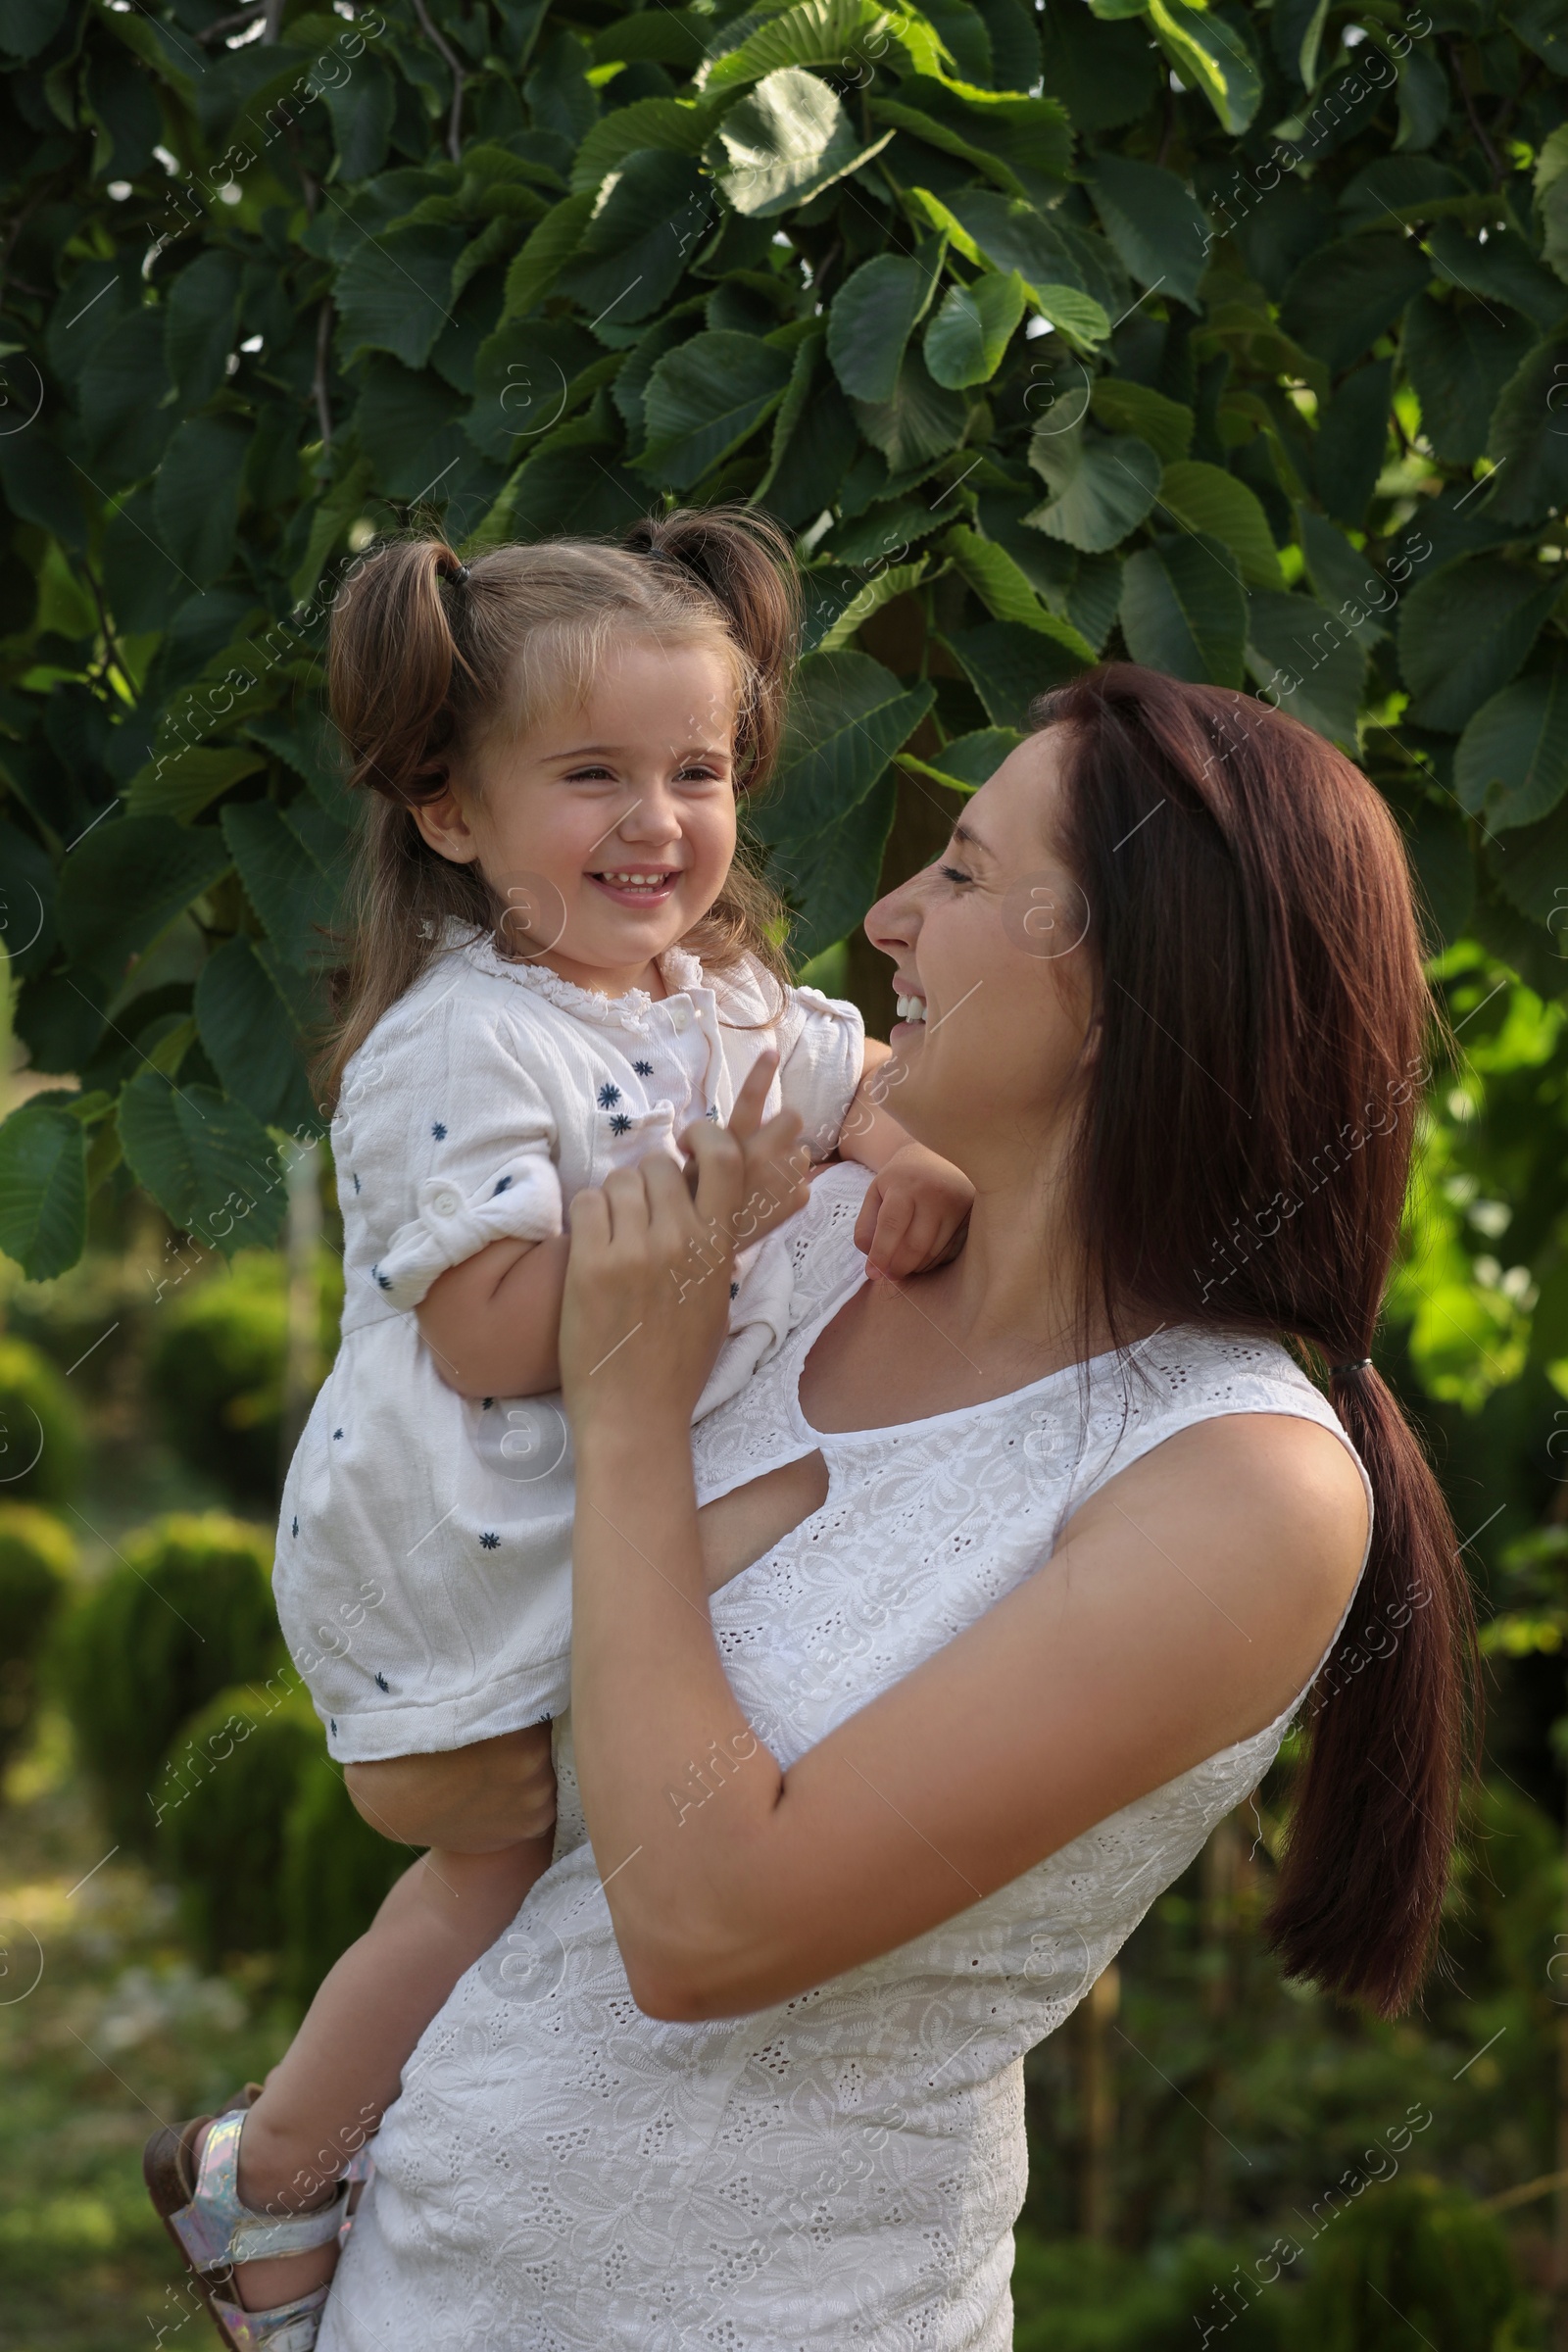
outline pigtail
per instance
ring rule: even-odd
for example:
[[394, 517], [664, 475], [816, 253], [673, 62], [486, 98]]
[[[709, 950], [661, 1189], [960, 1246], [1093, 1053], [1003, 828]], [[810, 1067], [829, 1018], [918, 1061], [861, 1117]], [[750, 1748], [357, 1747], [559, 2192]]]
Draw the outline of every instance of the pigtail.
[[622, 544], [632, 552], [674, 567], [699, 583], [720, 610], [753, 673], [752, 691], [744, 700], [737, 730], [737, 781], [743, 790], [756, 790], [766, 782], [776, 760], [782, 735], [789, 681], [799, 647], [801, 604], [798, 574], [789, 535], [764, 513], [733, 504], [707, 510], [680, 510], [640, 519], [627, 533]]
[[331, 714], [349, 754], [351, 785], [365, 786], [404, 805], [434, 796], [447, 782], [443, 757], [455, 733], [452, 698], [455, 677], [469, 670], [455, 634], [452, 599], [463, 596], [469, 574], [458, 556], [440, 540], [405, 540], [383, 545], [362, 565], [332, 611], [328, 651], [328, 690]]

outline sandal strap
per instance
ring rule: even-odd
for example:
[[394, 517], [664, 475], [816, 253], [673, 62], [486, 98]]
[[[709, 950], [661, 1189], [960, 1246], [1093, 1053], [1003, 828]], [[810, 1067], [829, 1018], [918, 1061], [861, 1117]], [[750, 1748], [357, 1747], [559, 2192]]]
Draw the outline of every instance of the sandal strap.
[[[236, 2264], [302, 2253], [331, 2243], [338, 2234], [349, 2190], [340, 2180], [329, 2203], [306, 2214], [276, 2216], [257, 2213], [241, 2204], [237, 2189], [237, 2154], [246, 2112], [233, 2109], [214, 2120], [204, 2144], [197, 2180], [190, 2202], [167, 2218], [193, 2267], [201, 2273]], [[297, 2352], [291, 2342], [284, 2352]]]
[[246, 2310], [214, 2296], [210, 2309], [237, 2352], [314, 2352], [329, 2289], [324, 2285], [297, 2301], [268, 2310]]

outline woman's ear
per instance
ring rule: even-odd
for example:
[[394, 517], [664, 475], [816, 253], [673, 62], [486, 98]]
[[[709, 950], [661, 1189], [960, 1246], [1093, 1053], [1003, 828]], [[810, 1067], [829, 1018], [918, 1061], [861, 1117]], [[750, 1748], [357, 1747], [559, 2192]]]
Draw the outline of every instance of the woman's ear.
[[463, 812], [462, 806], [453, 784], [449, 780], [437, 797], [411, 804], [411, 812], [421, 837], [430, 848], [449, 860], [462, 863], [475, 862], [479, 854], [478, 843]]

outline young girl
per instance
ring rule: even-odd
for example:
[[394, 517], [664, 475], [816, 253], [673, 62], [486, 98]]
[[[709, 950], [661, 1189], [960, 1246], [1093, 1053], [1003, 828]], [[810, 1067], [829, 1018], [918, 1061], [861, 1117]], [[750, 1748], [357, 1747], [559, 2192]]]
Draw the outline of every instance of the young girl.
[[[853, 1006], [784, 982], [767, 893], [736, 857], [737, 798], [766, 782], [777, 752], [798, 612], [788, 543], [760, 517], [718, 510], [645, 521], [618, 547], [573, 540], [499, 548], [466, 566], [439, 541], [394, 543], [370, 558], [333, 612], [329, 667], [332, 713], [369, 802], [345, 1015], [327, 1069], [347, 1283], [341, 1348], [300, 1444], [284, 1492], [273, 1583], [284, 1634], [366, 1818], [396, 1760], [491, 1743], [504, 1833], [478, 1821], [437, 1843], [399, 1881], [368, 1934], [337, 1962], [265, 2089], [148, 2142], [148, 2185], [228, 2343], [301, 2352], [313, 2345], [350, 2189], [341, 2177], [397, 2090], [404, 2062], [459, 1979], [504, 1931], [552, 1856], [549, 1817], [519, 1842], [506, 1797], [547, 1780], [549, 1726], [569, 1696], [571, 1468], [555, 1357], [564, 1265], [564, 1202], [652, 1151], [672, 1153], [693, 1119], [729, 1120], [740, 1091], [799, 1113], [814, 1158], [840, 1149], [877, 1171], [857, 1237], [877, 1272], [897, 1278], [944, 1255], [968, 1211], [970, 1186], [860, 1093], [877, 1059]], [[786, 1305], [757, 1253], [738, 1261], [728, 1339], [698, 1414], [732, 1395], [782, 1331]]]

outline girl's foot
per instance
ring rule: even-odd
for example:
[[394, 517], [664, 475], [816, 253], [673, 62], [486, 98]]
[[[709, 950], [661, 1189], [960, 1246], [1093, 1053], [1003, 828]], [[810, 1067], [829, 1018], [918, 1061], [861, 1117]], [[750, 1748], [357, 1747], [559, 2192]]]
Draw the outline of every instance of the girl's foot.
[[350, 2191], [347, 2181], [337, 2182], [328, 2201], [307, 2212], [256, 2212], [239, 2201], [237, 2164], [241, 2126], [260, 2086], [251, 2085], [216, 2117], [202, 2117], [153, 2134], [144, 2153], [143, 2169], [151, 2198], [190, 2273], [219, 2333], [237, 2352], [313, 2352]]

